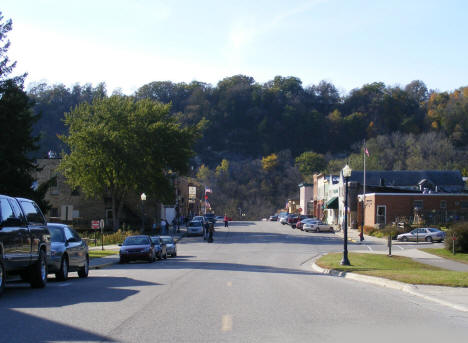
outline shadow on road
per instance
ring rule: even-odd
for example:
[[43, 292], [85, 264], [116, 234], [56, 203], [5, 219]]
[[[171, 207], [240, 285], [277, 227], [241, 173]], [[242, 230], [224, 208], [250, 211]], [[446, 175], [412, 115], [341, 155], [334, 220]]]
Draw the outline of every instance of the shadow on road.
[[1, 320], [0, 329], [2, 333], [2, 341], [12, 343], [21, 342], [34, 342], [71, 341], [75, 342], [79, 341], [94, 342], [116, 342], [107, 337], [74, 327], [17, 311], [12, 309], [5, 309], [1, 305]]
[[[127, 287], [150, 286], [157, 286], [162, 284], [143, 281], [125, 277], [110, 277], [103, 276], [99, 277], [90, 277], [86, 279], [75, 278], [71, 278], [66, 282], [54, 282], [53, 279], [49, 281], [49, 286], [44, 289], [31, 289], [28, 283], [17, 282], [7, 283], [5, 293], [2, 297], [1, 308], [7, 308], [11, 306], [15, 308], [41, 308], [60, 307], [82, 303], [103, 302], [117, 302], [125, 299], [137, 293], [137, 290], [127, 289], [122, 288]], [[71, 282], [80, 291], [71, 291], [69, 287], [64, 286]], [[53, 297], [40, 295], [49, 295], [53, 292]]]

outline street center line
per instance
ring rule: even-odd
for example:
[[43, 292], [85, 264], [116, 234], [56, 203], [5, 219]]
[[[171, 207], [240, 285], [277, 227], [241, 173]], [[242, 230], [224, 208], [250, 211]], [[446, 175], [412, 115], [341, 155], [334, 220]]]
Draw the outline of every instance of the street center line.
[[368, 245], [365, 246], [371, 251], [373, 251], [373, 249]]
[[63, 283], [56, 286], [61, 287], [69, 286], [72, 284], [70, 283]]
[[223, 314], [222, 321], [222, 327], [221, 329], [223, 332], [232, 331], [232, 316], [228, 314], [224, 315]]

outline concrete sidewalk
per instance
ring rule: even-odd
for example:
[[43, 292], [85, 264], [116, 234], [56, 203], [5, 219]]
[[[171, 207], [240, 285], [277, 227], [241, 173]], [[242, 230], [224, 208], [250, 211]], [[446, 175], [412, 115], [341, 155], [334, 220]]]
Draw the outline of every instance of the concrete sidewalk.
[[[104, 245], [104, 250], [108, 251], [110, 250], [115, 251], [115, 255], [111, 255], [103, 257], [95, 258], [91, 259], [90, 262], [89, 269], [99, 269], [104, 268], [110, 266], [119, 262], [119, 253], [120, 247], [116, 243], [111, 245]], [[180, 241], [186, 234], [186, 227], [181, 227], [179, 232], [168, 234], [173, 236], [176, 243]], [[101, 250], [103, 246], [100, 245], [96, 246], [90, 246], [87, 248], [91, 251], [92, 250]]]

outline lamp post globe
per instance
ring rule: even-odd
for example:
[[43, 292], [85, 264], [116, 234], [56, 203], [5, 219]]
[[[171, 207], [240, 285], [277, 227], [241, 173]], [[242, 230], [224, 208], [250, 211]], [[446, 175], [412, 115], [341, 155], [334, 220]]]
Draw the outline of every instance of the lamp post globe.
[[347, 231], [348, 222], [347, 224], [348, 218], [348, 180], [351, 175], [352, 169], [348, 166], [350, 165], [346, 164], [342, 171], [342, 174], [344, 178], [345, 182], [345, 205], [344, 211], [345, 209], [344, 218], [344, 229], [343, 227], [344, 237], [343, 258], [342, 257], [341, 265], [350, 265], [350, 262], [348, 258], [348, 251], [347, 242], [348, 238]]

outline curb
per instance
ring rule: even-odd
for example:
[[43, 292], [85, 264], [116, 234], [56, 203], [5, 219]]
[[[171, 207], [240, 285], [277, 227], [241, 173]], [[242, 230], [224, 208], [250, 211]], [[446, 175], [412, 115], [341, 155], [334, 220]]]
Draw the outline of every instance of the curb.
[[[93, 270], [105, 268], [113, 265], [118, 264], [119, 261], [117, 260], [118, 261], [108, 262], [92, 266], [89, 266], [89, 270]], [[185, 237], [186, 234], [185, 233], [176, 239], [177, 238], [174, 238], [174, 242], [177, 243], [184, 237]], [[118, 254], [119, 253], [115, 254], [118, 255]]]
[[[426, 295], [421, 293], [417, 290], [417, 286], [413, 284], [408, 284], [392, 280], [348, 272], [342, 272], [332, 269], [326, 269], [319, 266], [314, 261], [312, 264], [312, 269], [320, 273], [338, 277], [342, 277], [348, 279], [373, 284], [378, 286], [385, 287], [402, 291], [407, 293], [439, 304], [445, 306], [450, 307], [459, 311], [468, 312], [468, 307], [456, 304], [431, 296]], [[318, 256], [317, 259], [322, 256]]]

